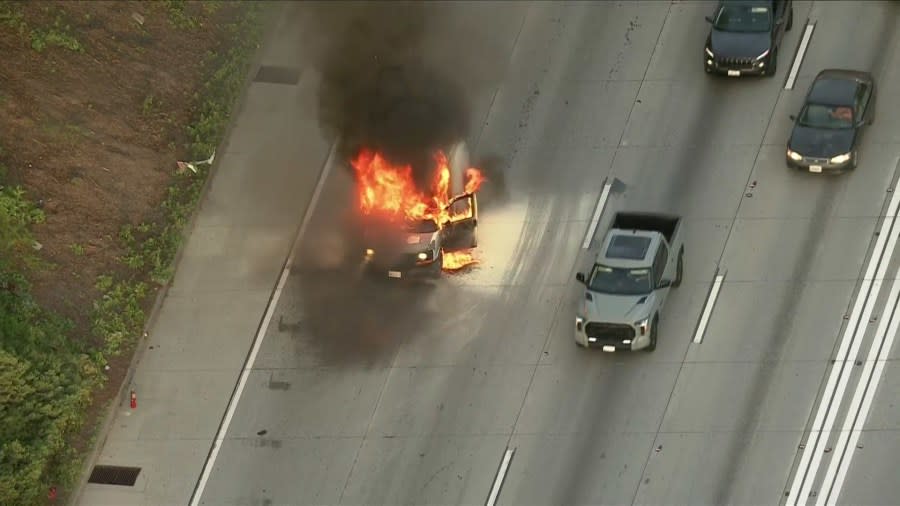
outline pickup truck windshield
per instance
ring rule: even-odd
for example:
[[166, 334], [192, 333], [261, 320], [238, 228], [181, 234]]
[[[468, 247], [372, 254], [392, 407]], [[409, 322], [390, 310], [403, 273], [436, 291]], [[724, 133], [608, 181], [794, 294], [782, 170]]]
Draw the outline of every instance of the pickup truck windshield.
[[642, 295], [650, 293], [652, 289], [651, 277], [649, 268], [633, 269], [617, 268], [596, 264], [593, 269], [587, 284], [590, 291], [602, 293], [622, 295]]

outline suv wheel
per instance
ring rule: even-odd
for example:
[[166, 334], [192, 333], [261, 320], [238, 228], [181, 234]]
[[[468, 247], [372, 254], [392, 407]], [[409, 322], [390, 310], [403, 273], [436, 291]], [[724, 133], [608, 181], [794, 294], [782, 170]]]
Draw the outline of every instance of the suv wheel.
[[777, 69], [777, 63], [778, 53], [777, 48], [773, 49], [771, 58], [769, 60], [768, 67], [764, 74], [768, 77], [774, 77], [776, 73]]

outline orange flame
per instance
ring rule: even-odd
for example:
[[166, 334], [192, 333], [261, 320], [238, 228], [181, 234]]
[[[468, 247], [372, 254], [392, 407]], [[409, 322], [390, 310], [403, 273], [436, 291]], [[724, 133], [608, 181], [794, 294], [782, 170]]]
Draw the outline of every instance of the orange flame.
[[[448, 205], [452, 199], [449, 193], [451, 172], [446, 155], [440, 151], [434, 154], [437, 166], [429, 195], [417, 187], [412, 176], [412, 167], [408, 165], [393, 165], [381, 154], [371, 150], [363, 149], [351, 163], [357, 175], [358, 204], [364, 214], [378, 213], [389, 217], [413, 220], [432, 219], [440, 229], [452, 222], [471, 217], [474, 210], [468, 208], [461, 212], [452, 212]], [[444, 270], [456, 270], [477, 262], [471, 254], [463, 252], [444, 252]], [[468, 168], [465, 173], [465, 181], [464, 190], [466, 194], [475, 193], [486, 179], [477, 168]]]
[[471, 253], [464, 251], [455, 251], [453, 252], [444, 252], [443, 265], [443, 269], [446, 271], [455, 271], [479, 262]]

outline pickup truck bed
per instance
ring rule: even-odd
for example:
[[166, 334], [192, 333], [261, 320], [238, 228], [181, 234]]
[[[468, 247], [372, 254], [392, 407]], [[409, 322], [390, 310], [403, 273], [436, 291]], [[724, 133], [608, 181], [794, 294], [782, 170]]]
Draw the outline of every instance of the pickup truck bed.
[[612, 229], [629, 230], [636, 230], [655, 231], [661, 233], [665, 238], [667, 242], [671, 243], [674, 236], [680, 220], [677, 216], [654, 213], [630, 212], [618, 212], [614, 218], [611, 227]]

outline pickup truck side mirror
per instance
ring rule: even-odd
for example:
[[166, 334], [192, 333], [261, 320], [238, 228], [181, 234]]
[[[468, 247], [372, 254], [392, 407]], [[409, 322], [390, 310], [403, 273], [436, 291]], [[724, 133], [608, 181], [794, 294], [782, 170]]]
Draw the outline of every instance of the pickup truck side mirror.
[[659, 289], [666, 288], [671, 286], [671, 280], [667, 279], [661, 279], [658, 284], [657, 287]]
[[713, 18], [711, 16], [707, 15], [706, 17], [705, 15], [705, 20], [709, 23], [713, 23]]
[[578, 272], [575, 277], [576, 281], [580, 283], [585, 284], [586, 282], [584, 273]]

